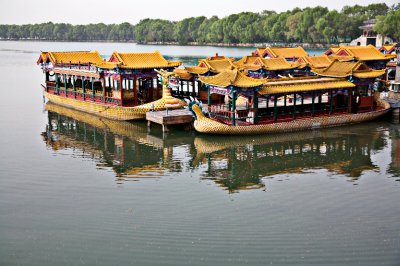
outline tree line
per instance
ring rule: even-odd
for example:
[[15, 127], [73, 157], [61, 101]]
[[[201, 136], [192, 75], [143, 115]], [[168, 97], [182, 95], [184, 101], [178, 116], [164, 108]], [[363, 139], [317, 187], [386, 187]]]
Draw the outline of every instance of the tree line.
[[204, 44], [209, 43], [239, 44], [250, 43], [269, 43], [273, 42], [288, 43], [317, 43], [326, 44], [347, 42], [360, 36], [361, 32], [360, 27], [365, 20], [376, 18], [377, 23], [374, 29], [378, 32], [395, 39], [400, 39], [400, 4], [390, 7], [383, 3], [364, 5], [346, 6], [340, 11], [333, 10], [323, 7], [306, 8], [302, 9], [298, 8], [280, 13], [266, 10], [259, 13], [245, 12], [230, 15], [221, 19], [216, 16], [208, 18], [204, 16], [187, 18], [177, 22], [159, 19], [145, 19], [134, 25], [126, 23], [106, 25], [102, 23], [83, 25], [74, 25], [63, 23], [49, 23], [22, 25], [0, 25], [0, 39], [23, 39], [69, 41], [134, 41], [140, 43], [148, 43], [152, 42], [185, 44], [192, 43]]

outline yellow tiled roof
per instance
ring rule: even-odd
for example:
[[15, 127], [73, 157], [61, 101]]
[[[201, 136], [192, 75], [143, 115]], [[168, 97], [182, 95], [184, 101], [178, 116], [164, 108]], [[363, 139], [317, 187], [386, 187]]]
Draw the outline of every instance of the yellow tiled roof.
[[240, 66], [249, 65], [254, 64], [257, 59], [261, 57], [258, 56], [244, 56], [244, 57], [237, 61], [233, 62], [235, 65]]
[[308, 56], [307, 52], [300, 46], [292, 48], [293, 47], [268, 47], [264, 50], [263, 57], [264, 57], [267, 52], [273, 56], [271, 57], [278, 58], [276, 57], [289, 58], [296, 58]]
[[173, 74], [174, 73], [178, 75], [180, 79], [185, 80], [189, 80], [193, 77], [191, 73], [190, 73], [185, 69], [180, 68], [176, 68], [173, 70]]
[[112, 69], [118, 67], [119, 63], [114, 62], [110, 62], [105, 61], [97, 63], [95, 65], [100, 68], [108, 69]]
[[328, 54], [330, 52], [335, 53], [341, 48], [338, 46], [331, 46], [328, 50], [324, 52], [324, 54]]
[[259, 56], [263, 56], [266, 49], [267, 48], [257, 48], [255, 52], [255, 54]]
[[209, 69], [208, 67], [201, 67], [195, 66], [193, 67], [185, 67], [185, 71], [186, 69], [189, 73], [201, 75], [206, 73], [210, 70]]
[[371, 71], [359, 71], [353, 72], [353, 76], [359, 78], [375, 78], [381, 76], [385, 74], [386, 70], [372, 70], [371, 68]]
[[344, 62], [350, 61], [354, 60], [354, 57], [352, 56], [345, 56], [329, 55], [331, 56], [327, 56], [333, 61], [334, 60], [336, 60]]
[[53, 64], [67, 63], [78, 64], [84, 64], [91, 63], [89, 64], [103, 63], [104, 61], [103, 59], [97, 51], [81, 51], [77, 52], [71, 51], [73, 52], [48, 52], [48, 54], [47, 55]]
[[262, 58], [258, 56], [244, 56], [244, 57], [237, 61], [234, 61], [233, 64], [237, 67], [243, 69], [255, 71], [260, 69], [262, 67], [261, 65], [257, 65], [254, 63], [258, 60], [256, 59]]
[[307, 64], [309, 67], [314, 68], [324, 68], [330, 65], [333, 60], [329, 57], [327, 55], [323, 54], [323, 55], [317, 56], [313, 56], [301, 57], [303, 58], [299, 59], [299, 62], [303, 62]]
[[319, 78], [321, 79], [299, 80], [280, 81], [272, 82], [268, 82], [264, 84], [262, 88], [257, 92], [262, 95], [267, 94], [290, 93], [311, 91], [320, 90], [326, 90], [340, 88], [351, 88], [356, 86], [352, 83], [343, 79], [329, 78]]
[[204, 61], [208, 66], [211, 72], [219, 73], [225, 70], [227, 70], [235, 68], [235, 67], [233, 64], [231, 59], [220, 59], [216, 60], [204, 60]]
[[392, 43], [394, 44], [387, 44], [383, 45], [380, 49], [380, 51], [384, 50], [386, 53], [390, 53], [394, 50], [397, 43]]
[[103, 59], [97, 51], [93, 51], [89, 52], [80, 51], [78, 52], [48, 52], [46, 53], [42, 52], [38, 63], [40, 63], [40, 60], [46, 61], [49, 60], [54, 64], [52, 65], [65, 63], [66, 64], [91, 64], [96, 66], [100, 68], [105, 68], [110, 69], [115, 68], [119, 65], [117, 63], [107, 62]]
[[271, 71], [284, 70], [293, 69], [299, 66], [301, 64], [297, 62], [290, 63], [284, 58], [270, 58], [266, 59], [262, 58], [260, 58], [256, 60], [255, 64], [261, 65], [264, 69]]
[[215, 60], [222, 60], [227, 59], [232, 60], [232, 59], [225, 56], [222, 56], [218, 55], [218, 52], [215, 56], [211, 56], [206, 58], [206, 60], [210, 61]]
[[176, 67], [181, 65], [181, 61], [174, 62], [166, 60], [160, 53], [159, 51], [151, 52], [124, 53], [119, 53], [115, 51], [112, 56], [114, 56], [119, 62], [121, 68], [138, 69], [161, 68], [165, 68]]
[[233, 69], [236, 67], [232, 62], [233, 59], [225, 57], [224, 57], [220, 59], [215, 58], [211, 59], [207, 58], [208, 59], [200, 59], [199, 62], [198, 66], [192, 67], [185, 67], [186, 70], [191, 73], [196, 74], [204, 74], [208, 72], [209, 71], [215, 73], [219, 73], [223, 71]]
[[236, 69], [226, 70], [214, 76], [207, 76], [209, 77], [202, 76], [198, 79], [202, 82], [206, 84], [220, 87], [224, 87], [233, 86], [243, 88], [257, 87], [265, 83], [268, 79], [256, 79], [248, 77]]
[[371, 69], [361, 62], [342, 62], [335, 60], [327, 67], [323, 69], [313, 69], [313, 72], [320, 76], [331, 77], [347, 77], [352, 75], [359, 78], [374, 78], [383, 75], [385, 72], [385, 70], [375, 70]]
[[345, 51], [348, 55], [353, 57], [354, 59], [362, 61], [381, 60], [388, 60], [392, 58], [392, 54], [387, 56], [381, 53], [376, 47], [372, 45], [367, 45], [369, 46], [341, 46], [339, 50], [334, 54], [338, 57], [340, 56], [339, 54], [343, 51]]
[[47, 60], [47, 52], [41, 52], [39, 57], [37, 61], [37, 64], [39, 64], [43, 62], [46, 62]]

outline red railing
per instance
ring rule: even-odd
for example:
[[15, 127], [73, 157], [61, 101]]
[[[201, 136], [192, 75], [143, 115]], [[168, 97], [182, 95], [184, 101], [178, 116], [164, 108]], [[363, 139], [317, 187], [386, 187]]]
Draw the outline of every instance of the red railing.
[[[110, 97], [104, 97], [104, 101], [103, 102], [103, 97], [99, 95], [95, 95], [93, 99], [93, 94], [89, 93], [83, 94], [82, 92], [76, 91], [77, 92], [71, 91], [66, 91], [61, 89], [58, 91], [58, 95], [63, 97], [70, 98], [82, 101], [84, 99], [85, 102], [92, 102], [103, 103], [109, 105], [114, 105], [116, 106], [121, 105], [121, 100]], [[57, 95], [56, 89], [50, 88], [48, 88], [47, 91], [50, 94]]]

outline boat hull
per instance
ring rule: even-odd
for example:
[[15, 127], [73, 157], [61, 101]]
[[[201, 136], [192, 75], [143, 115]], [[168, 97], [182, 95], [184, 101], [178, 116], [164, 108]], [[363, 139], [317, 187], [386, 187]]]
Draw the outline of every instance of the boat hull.
[[345, 114], [325, 116], [315, 117], [311, 118], [297, 119], [290, 121], [266, 124], [239, 126], [231, 126], [205, 117], [198, 105], [193, 105], [192, 109], [196, 115], [196, 119], [194, 125], [195, 130], [201, 133], [227, 135], [250, 135], [270, 133], [276, 133], [291, 132], [331, 127], [359, 123], [375, 119], [387, 113], [390, 109], [390, 105], [386, 102], [378, 98], [377, 103], [380, 108], [375, 111], [353, 114]]
[[67, 98], [49, 93], [44, 91], [46, 97], [50, 102], [77, 110], [85, 112], [104, 117], [115, 120], [144, 120], [147, 112], [153, 109], [157, 111], [161, 110], [165, 110], [167, 105], [169, 109], [178, 109], [182, 108], [185, 104], [185, 102], [181, 101], [173, 106], [169, 106], [168, 105], [168, 99], [164, 98], [148, 103], [141, 105], [133, 107], [128, 107], [116, 106], [105, 104], [93, 102], [77, 100], [72, 98]]

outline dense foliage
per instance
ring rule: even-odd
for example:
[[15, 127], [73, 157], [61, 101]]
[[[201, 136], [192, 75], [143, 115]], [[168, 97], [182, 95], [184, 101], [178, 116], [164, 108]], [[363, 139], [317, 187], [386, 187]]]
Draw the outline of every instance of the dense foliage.
[[347, 42], [359, 36], [361, 32], [360, 27], [366, 19], [377, 18], [378, 23], [374, 29], [378, 32], [396, 39], [400, 39], [400, 11], [397, 6], [389, 8], [384, 2], [380, 4], [371, 4], [367, 6], [345, 6], [341, 11], [329, 10], [325, 7], [303, 8], [305, 9], [296, 8], [290, 11], [278, 13], [274, 11], [264, 11], [259, 13], [245, 12], [230, 15], [221, 19], [215, 16], [208, 18], [203, 16], [187, 18], [177, 22], [158, 19], [145, 19], [134, 25], [127, 23], [107, 25], [102, 23], [85, 25], [74, 25], [62, 23], [55, 24], [51, 22], [31, 25], [0, 25], [0, 39], [26, 39], [72, 41], [135, 41], [140, 43], [159, 42], [163, 43], [170, 42], [176, 42], [181, 44], [194, 43], [223, 43], [227, 44], [275, 42], [290, 43], [294, 42], [305, 43], [332, 43]]

